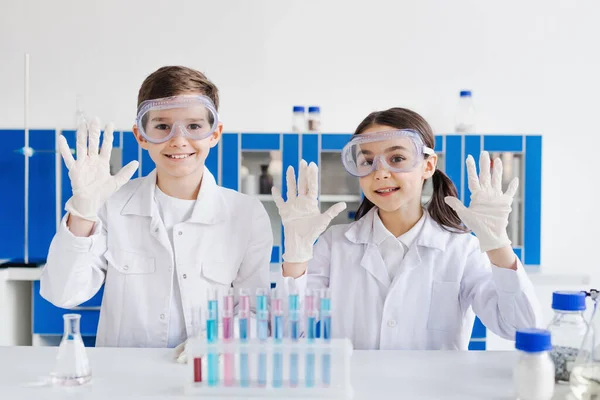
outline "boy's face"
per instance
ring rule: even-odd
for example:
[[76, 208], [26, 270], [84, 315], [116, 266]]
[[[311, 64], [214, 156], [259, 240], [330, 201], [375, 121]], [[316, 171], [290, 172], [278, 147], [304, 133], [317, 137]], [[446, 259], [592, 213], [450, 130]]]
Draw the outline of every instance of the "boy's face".
[[[221, 137], [223, 126], [219, 121], [217, 129], [209, 136], [204, 139], [196, 140], [186, 137], [183, 133], [183, 128], [191, 134], [195, 134], [206, 128], [207, 122], [198, 121], [198, 111], [191, 107], [187, 109], [177, 108], [149, 112], [149, 117], [144, 130], [148, 135], [151, 130], [158, 133], [165, 132], [165, 137], [172, 128], [176, 130], [175, 134], [167, 141], [163, 143], [152, 143], [146, 140], [135, 124], [133, 130], [136, 139], [141, 147], [149, 152], [151, 159], [155, 162], [157, 170], [172, 177], [179, 178], [202, 172], [207, 157], [211, 148], [216, 146]], [[188, 94], [195, 94], [200, 95], [200, 93], [184, 93]]]

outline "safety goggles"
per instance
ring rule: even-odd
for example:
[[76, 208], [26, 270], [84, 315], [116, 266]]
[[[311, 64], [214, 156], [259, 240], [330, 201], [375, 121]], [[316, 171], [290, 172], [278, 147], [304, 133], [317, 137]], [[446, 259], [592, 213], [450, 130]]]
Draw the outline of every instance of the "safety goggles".
[[342, 161], [347, 172], [356, 177], [364, 177], [377, 170], [380, 166], [390, 171], [399, 173], [412, 171], [423, 162], [426, 154], [431, 155], [435, 154], [434, 150], [424, 145], [419, 133], [413, 130], [401, 130], [385, 131], [354, 135], [342, 150]]
[[198, 140], [207, 138], [217, 129], [219, 120], [217, 110], [213, 103], [208, 97], [199, 95], [182, 95], [145, 101], [140, 104], [136, 120], [137, 126], [143, 137], [148, 141], [156, 144], [163, 143], [171, 139], [178, 133], [187, 138]]

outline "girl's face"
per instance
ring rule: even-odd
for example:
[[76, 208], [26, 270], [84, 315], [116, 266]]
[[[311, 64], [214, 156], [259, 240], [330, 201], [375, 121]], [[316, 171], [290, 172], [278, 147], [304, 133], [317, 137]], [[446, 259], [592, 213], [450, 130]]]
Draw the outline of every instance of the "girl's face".
[[[383, 163], [379, 163], [377, 170], [366, 176], [359, 178], [361, 188], [365, 196], [380, 209], [387, 212], [393, 212], [404, 208], [421, 207], [421, 198], [423, 185], [424, 181], [432, 176], [436, 169], [437, 155], [431, 155], [426, 159], [422, 159], [411, 172], [391, 172]], [[375, 154], [385, 154], [387, 142], [375, 142], [363, 145], [361, 147]], [[373, 125], [360, 134], [393, 130], [397, 130], [397, 128], [383, 125]]]

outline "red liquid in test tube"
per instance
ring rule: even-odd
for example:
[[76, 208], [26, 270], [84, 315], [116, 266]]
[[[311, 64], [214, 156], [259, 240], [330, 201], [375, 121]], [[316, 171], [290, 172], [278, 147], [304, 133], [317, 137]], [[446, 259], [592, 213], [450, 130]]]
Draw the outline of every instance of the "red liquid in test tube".
[[197, 357], [199, 358], [194, 358], [194, 364], [193, 362], [194, 372], [194, 382], [202, 382], [202, 365], [201, 358]]

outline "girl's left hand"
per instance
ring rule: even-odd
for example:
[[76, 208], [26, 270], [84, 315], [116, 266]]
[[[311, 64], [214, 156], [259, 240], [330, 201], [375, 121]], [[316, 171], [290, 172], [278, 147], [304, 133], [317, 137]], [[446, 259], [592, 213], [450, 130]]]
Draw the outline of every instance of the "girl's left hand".
[[490, 157], [488, 151], [483, 151], [480, 156], [480, 174], [478, 178], [474, 158], [470, 154], [466, 161], [468, 176], [468, 185], [471, 192], [471, 200], [469, 208], [465, 207], [461, 201], [455, 197], [451, 196], [446, 197], [445, 201], [458, 215], [466, 226], [473, 231], [479, 240], [482, 253], [512, 245], [507, 233], [508, 217], [512, 209], [511, 206], [519, 184], [519, 180], [516, 176], [510, 183], [506, 192], [502, 193], [502, 180], [503, 168], [501, 160], [497, 157], [494, 161], [493, 168], [490, 174]]

